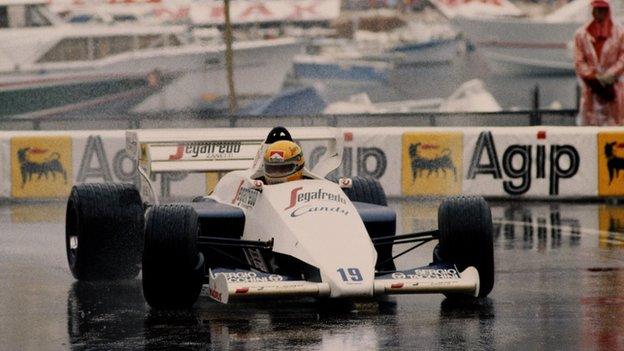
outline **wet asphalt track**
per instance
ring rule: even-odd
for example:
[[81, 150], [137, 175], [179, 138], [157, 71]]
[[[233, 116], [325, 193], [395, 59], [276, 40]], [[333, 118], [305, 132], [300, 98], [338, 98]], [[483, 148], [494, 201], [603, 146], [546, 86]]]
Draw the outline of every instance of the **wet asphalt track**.
[[[64, 249], [64, 203], [0, 205], [0, 350], [167, 349], [245, 350], [281, 349], [304, 350], [485, 349], [518, 350], [547, 349], [567, 350], [584, 349], [624, 350], [624, 206], [594, 204], [492, 203], [495, 231], [496, 283], [489, 299], [456, 303], [446, 300], [440, 295], [406, 296], [392, 297], [383, 302], [327, 305], [310, 300], [245, 303], [221, 306], [203, 296], [193, 310], [167, 313], [151, 311], [142, 300], [140, 280], [112, 283], [87, 284], [74, 282], [67, 267]], [[399, 225], [403, 232], [436, 228], [436, 203], [393, 202], [400, 216]], [[398, 267], [416, 266], [428, 263], [432, 248], [429, 244], [416, 253], [400, 257]]]

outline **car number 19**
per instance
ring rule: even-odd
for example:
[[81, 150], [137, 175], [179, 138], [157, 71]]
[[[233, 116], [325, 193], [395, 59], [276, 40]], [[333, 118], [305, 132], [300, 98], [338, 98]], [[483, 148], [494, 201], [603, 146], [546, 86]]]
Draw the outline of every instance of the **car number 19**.
[[346, 270], [343, 268], [341, 268], [336, 271], [340, 274], [342, 280], [346, 282], [351, 281], [358, 282], [363, 280], [363, 278], [358, 268], [347, 268]]

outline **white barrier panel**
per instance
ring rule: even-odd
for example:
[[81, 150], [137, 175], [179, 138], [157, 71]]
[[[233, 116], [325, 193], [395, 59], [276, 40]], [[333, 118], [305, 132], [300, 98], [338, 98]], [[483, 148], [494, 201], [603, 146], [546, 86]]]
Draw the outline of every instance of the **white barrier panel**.
[[[91, 182], [128, 182], [138, 184], [138, 176], [135, 165], [127, 154], [125, 148], [125, 131], [102, 131], [82, 133], [73, 137], [74, 142], [73, 153], [74, 183]], [[202, 174], [191, 174], [183, 172], [156, 175], [155, 188], [159, 193], [159, 197], [167, 197], [172, 196], [189, 197], [206, 194], [206, 177]]]
[[538, 128], [513, 128], [471, 129], [464, 132], [464, 176], [462, 190], [463, 194], [474, 194], [486, 196], [521, 196], [545, 198], [570, 197], [597, 197], [596, 131], [591, 129], [575, 128]]
[[[359, 175], [378, 178], [389, 196], [439, 196], [465, 193], [499, 197], [560, 198], [624, 196], [624, 128], [536, 127], [502, 128], [387, 128], [343, 128], [344, 143], [343, 163], [336, 174], [350, 176]], [[73, 184], [84, 182], [136, 182], [135, 166], [125, 154], [125, 131], [56, 131], [52, 132], [0, 132], [0, 197], [22, 199], [62, 198], [67, 196]], [[178, 172], [157, 175], [156, 190], [161, 197], [188, 197], [207, 194], [220, 177], [218, 173], [192, 174]], [[306, 142], [303, 146], [309, 167], [313, 166], [324, 150], [321, 143]], [[264, 132], [270, 128], [259, 128]]]
[[[125, 152], [125, 131], [72, 131], [70, 132], [12, 132], [4, 134], [0, 140], [3, 149], [0, 154], [2, 182], [1, 191], [2, 197], [10, 197], [18, 199], [64, 198], [68, 195], [73, 184], [88, 182], [127, 182], [136, 183], [138, 178], [133, 164]], [[155, 188], [161, 197], [178, 196], [189, 197], [206, 194], [206, 176], [202, 174], [190, 174], [178, 172], [156, 176]]]
[[[400, 184], [397, 180], [401, 178], [401, 134], [404, 129], [396, 128], [383, 128], [381, 134], [379, 129], [371, 128], [352, 128], [343, 130], [344, 144], [342, 165], [334, 173], [334, 175], [351, 177], [356, 175], [378, 179], [382, 184], [387, 194], [391, 196], [401, 196]], [[303, 147], [308, 166], [311, 169], [326, 150], [320, 143], [307, 143]]]

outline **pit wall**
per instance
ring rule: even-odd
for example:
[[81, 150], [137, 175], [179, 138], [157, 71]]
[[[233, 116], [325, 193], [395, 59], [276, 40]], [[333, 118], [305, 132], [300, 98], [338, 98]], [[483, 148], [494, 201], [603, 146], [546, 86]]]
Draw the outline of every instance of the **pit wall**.
[[[458, 194], [475, 194], [487, 197], [513, 197], [539, 199], [620, 197], [624, 195], [624, 128], [554, 127], [464, 128], [403, 128], [386, 127], [382, 128], [343, 128], [344, 143], [343, 164], [337, 173], [348, 176], [360, 175], [378, 178], [390, 197], [417, 196], [440, 196]], [[74, 184], [85, 182], [136, 182], [136, 175], [134, 165], [125, 153], [125, 131], [69, 131], [21, 132], [0, 132], [0, 197], [14, 199], [38, 199], [65, 198]], [[203, 174], [170, 173], [157, 175], [156, 188], [162, 197], [188, 197], [209, 193], [219, 177], [217, 173]], [[322, 144], [305, 143], [304, 148], [308, 165], [312, 166], [324, 152]]]

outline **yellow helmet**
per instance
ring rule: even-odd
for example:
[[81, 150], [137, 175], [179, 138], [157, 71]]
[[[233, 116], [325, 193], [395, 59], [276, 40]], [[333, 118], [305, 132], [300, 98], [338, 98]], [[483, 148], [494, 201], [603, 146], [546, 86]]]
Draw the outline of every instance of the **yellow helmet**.
[[269, 145], [264, 154], [264, 176], [268, 184], [275, 184], [289, 181], [302, 179], [303, 168], [305, 163], [302, 150], [300, 146], [293, 142], [288, 140], [280, 140]]

